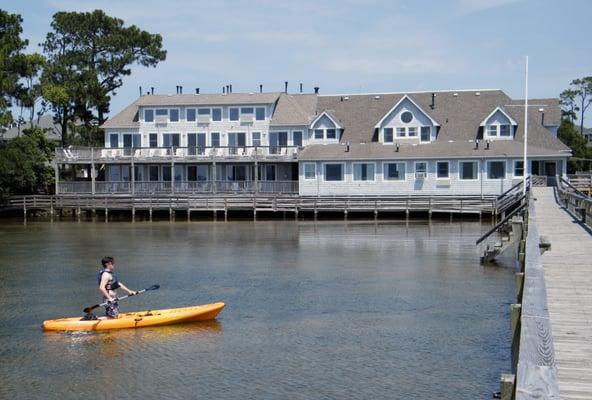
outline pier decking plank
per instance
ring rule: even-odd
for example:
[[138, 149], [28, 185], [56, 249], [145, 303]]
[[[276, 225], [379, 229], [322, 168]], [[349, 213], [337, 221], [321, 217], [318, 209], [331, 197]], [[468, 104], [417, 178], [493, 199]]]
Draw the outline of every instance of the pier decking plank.
[[560, 394], [562, 399], [592, 399], [592, 236], [566, 211], [556, 201], [552, 187], [535, 187], [534, 192], [536, 198], [535, 205], [538, 217], [537, 223], [540, 234], [546, 236], [551, 243], [551, 249], [543, 254], [542, 259], [544, 267], [549, 313], [555, 350], [555, 361], [557, 368]]

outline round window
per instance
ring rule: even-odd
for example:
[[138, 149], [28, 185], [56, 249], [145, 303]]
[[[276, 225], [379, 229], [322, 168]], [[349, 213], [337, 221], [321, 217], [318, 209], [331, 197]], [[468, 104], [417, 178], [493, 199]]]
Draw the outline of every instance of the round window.
[[413, 119], [413, 115], [412, 113], [408, 111], [404, 111], [401, 115], [401, 121], [404, 123], [410, 123]]

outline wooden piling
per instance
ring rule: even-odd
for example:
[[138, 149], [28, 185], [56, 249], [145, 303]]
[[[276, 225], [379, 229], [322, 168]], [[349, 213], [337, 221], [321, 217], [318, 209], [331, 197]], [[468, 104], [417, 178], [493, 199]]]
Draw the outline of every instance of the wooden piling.
[[512, 400], [514, 396], [515, 376], [514, 374], [502, 374], [500, 382], [500, 388], [501, 400]]

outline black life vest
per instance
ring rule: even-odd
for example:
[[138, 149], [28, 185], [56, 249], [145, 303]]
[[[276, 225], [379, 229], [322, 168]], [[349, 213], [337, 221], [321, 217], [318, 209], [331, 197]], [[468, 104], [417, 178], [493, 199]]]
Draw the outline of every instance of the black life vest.
[[120, 285], [118, 279], [116, 275], [113, 271], [105, 269], [104, 269], [100, 271], [99, 272], [97, 277], [98, 281], [99, 286], [100, 285], [103, 273], [107, 273], [111, 274], [111, 278], [109, 280], [106, 285], [106, 290], [114, 290], [120, 287]]

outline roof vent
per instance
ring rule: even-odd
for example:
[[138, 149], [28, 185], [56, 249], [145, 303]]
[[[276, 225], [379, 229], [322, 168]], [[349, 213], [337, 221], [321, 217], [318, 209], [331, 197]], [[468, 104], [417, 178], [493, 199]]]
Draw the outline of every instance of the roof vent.
[[346, 143], [346, 147], [345, 151], [348, 152], [350, 151], [350, 143], [348, 142]]
[[399, 152], [400, 148], [400, 147], [399, 143], [397, 143], [395, 148], [395, 152]]
[[314, 87], [314, 92], [315, 94], [319, 94], [319, 87]]
[[200, 88], [196, 88], [195, 90], [195, 94], [198, 95], [200, 94]]
[[151, 87], [151, 95], [154, 95], [154, 87]]
[[457, 97], [458, 95], [458, 93], [456, 92], [452, 94], [454, 95], [453, 96]]
[[381, 96], [378, 95], [374, 96], [375, 101], [376, 100], [379, 100], [381, 98], [379, 97]]
[[263, 91], [263, 85], [261, 84], [259, 85], [260, 93], [264, 92]]
[[476, 92], [475, 94], [476, 96], [480, 96], [481, 93], [480, 92]]
[[343, 96], [343, 100], [347, 101], [348, 99], [349, 101], [349, 96], [345, 96], [344, 98]]
[[437, 94], [433, 93], [431, 95], [431, 101], [430, 108], [433, 109], [435, 108], [435, 99], [436, 95]]
[[303, 85], [304, 84], [300, 83], [300, 93], [304, 92], [303, 91]]

